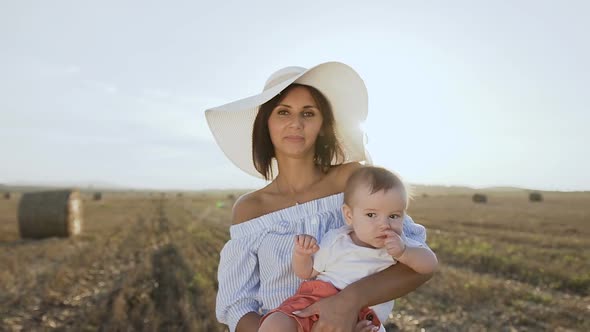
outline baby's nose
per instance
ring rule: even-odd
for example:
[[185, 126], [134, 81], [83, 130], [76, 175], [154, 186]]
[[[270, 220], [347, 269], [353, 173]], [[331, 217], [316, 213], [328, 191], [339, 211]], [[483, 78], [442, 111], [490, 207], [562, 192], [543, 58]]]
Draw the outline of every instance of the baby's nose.
[[389, 221], [385, 218], [386, 219], [381, 219], [379, 224], [380, 228], [384, 230], [391, 229], [391, 225]]

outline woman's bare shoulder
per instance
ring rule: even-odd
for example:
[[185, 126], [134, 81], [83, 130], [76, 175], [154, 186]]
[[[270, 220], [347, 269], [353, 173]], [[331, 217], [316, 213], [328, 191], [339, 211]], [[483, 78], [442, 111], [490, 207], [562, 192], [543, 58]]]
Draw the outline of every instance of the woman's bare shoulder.
[[257, 190], [252, 192], [247, 193], [239, 197], [234, 204], [232, 212], [232, 223], [235, 225], [254, 218], [259, 216], [261, 213], [262, 202], [261, 191]]

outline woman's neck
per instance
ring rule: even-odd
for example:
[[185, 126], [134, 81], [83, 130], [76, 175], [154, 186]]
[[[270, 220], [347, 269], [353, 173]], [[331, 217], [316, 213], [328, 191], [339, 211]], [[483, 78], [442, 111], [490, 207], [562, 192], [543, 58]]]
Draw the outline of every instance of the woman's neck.
[[318, 166], [313, 162], [313, 158], [304, 158], [300, 159], [288, 158], [284, 158], [279, 161], [278, 166], [278, 174], [275, 180], [278, 190], [282, 194], [300, 194], [305, 192], [322, 179], [324, 175]]

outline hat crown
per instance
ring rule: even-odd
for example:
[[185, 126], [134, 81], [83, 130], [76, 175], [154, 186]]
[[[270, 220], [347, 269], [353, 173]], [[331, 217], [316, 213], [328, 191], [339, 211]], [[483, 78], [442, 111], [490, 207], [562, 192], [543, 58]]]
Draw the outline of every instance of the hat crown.
[[275, 72], [269, 77], [265, 83], [263, 91], [272, 88], [280, 83], [292, 78], [293, 77], [299, 75], [303, 73], [307, 70], [306, 68], [294, 66], [289, 66], [291, 67], [286, 67], [279, 70]]

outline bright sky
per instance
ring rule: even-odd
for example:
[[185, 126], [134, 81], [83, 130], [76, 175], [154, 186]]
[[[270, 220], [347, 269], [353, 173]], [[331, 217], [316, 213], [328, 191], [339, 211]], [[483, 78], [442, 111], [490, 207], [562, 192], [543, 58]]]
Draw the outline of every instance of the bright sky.
[[590, 1], [365, 1], [297, 1], [284, 3], [270, 1], [165, 1], [3, 1], [0, 20], [0, 183], [105, 183], [123, 186], [160, 189], [257, 188], [264, 183], [236, 169], [216, 146], [204, 119], [203, 110], [258, 93], [271, 72], [290, 65], [309, 67], [328, 61], [341, 61], [353, 67], [363, 78], [369, 91], [368, 148], [376, 164], [396, 170], [410, 183], [474, 186], [510, 186], [554, 190], [590, 190], [590, 129]]

